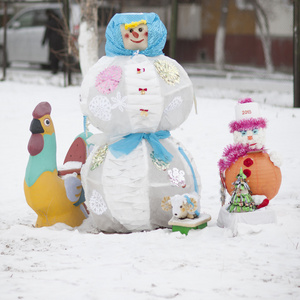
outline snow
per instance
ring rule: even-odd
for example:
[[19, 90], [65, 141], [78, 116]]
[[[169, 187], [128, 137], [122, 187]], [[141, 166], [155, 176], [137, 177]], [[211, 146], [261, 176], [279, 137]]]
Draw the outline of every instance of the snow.
[[[191, 230], [187, 236], [167, 229], [128, 234], [105, 234], [95, 232], [89, 220], [75, 230], [60, 223], [48, 228], [33, 228], [37, 217], [26, 202], [23, 191], [23, 181], [28, 158], [27, 145], [30, 136], [29, 127], [34, 107], [41, 101], [48, 101], [52, 107], [52, 118], [55, 126], [57, 139], [57, 161], [60, 166], [73, 140], [83, 130], [82, 117], [78, 103], [80, 86], [63, 88], [61, 75], [51, 76], [45, 72], [8, 70], [8, 81], [0, 83], [0, 96], [2, 108], [0, 112], [1, 140], [0, 244], [0, 299], [128, 299], [132, 300], [147, 299], [271, 299], [300, 299], [300, 187], [298, 178], [300, 135], [300, 110], [293, 107], [293, 87], [291, 77], [282, 75], [266, 78], [257, 71], [255, 76], [234, 71], [225, 75], [220, 73], [210, 76], [209, 71], [197, 75], [195, 68], [187, 67], [192, 76], [198, 103], [198, 115], [193, 111], [187, 121], [172, 134], [183, 143], [195, 158], [202, 181], [201, 211], [211, 215], [212, 219], [204, 230]], [[218, 228], [217, 221], [220, 205], [219, 181], [217, 163], [225, 146], [233, 142], [233, 136], [229, 132], [228, 125], [234, 118], [234, 108], [237, 99], [251, 97], [261, 105], [262, 116], [268, 119], [266, 148], [280, 152], [284, 160], [281, 169], [283, 179], [281, 189], [268, 207], [276, 212], [277, 223], [256, 225], [238, 224], [235, 236], [230, 229]]]

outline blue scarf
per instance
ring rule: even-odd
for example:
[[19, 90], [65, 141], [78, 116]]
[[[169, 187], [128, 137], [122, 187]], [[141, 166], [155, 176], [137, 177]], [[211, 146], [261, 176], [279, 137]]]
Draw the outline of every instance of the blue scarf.
[[116, 142], [110, 145], [109, 148], [112, 154], [117, 158], [123, 155], [127, 155], [133, 151], [139, 144], [143, 140], [141, 139], [146, 139], [149, 143], [153, 149], [154, 153], [154, 157], [165, 162], [165, 163], [169, 163], [172, 159], [173, 155], [167, 151], [165, 147], [160, 143], [159, 139], [165, 139], [171, 136], [169, 131], [159, 131], [154, 133], [137, 133], [126, 135], [123, 139]]

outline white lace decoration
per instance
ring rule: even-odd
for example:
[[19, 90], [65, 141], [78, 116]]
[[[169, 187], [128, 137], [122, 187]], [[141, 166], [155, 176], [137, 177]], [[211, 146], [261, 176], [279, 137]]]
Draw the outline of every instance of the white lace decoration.
[[107, 97], [99, 95], [94, 97], [91, 101], [89, 105], [89, 109], [95, 117], [96, 117], [103, 121], [110, 121], [111, 119], [111, 112], [112, 110], [117, 108], [122, 112], [126, 109], [127, 105], [126, 103], [127, 99], [127, 96], [122, 97], [120, 92], [118, 92], [115, 97], [110, 97], [113, 103], [112, 105], [110, 101]]
[[102, 215], [107, 209], [106, 203], [105, 202], [101, 194], [99, 193], [95, 190], [93, 190], [92, 195], [90, 198], [89, 203], [90, 208], [94, 213], [98, 215]]
[[179, 170], [176, 168], [171, 169], [173, 170], [168, 170], [168, 174], [170, 179], [170, 182], [172, 186], [178, 186], [176, 187], [182, 186], [180, 187], [184, 188], [186, 187], [185, 178], [185, 172], [183, 170]]
[[104, 96], [98, 96], [100, 95], [96, 96], [90, 101], [89, 108], [93, 115], [101, 120], [105, 121], [109, 121], [111, 118], [111, 104], [108, 98]]
[[115, 102], [113, 103], [115, 104], [111, 105], [111, 109], [113, 109], [118, 108], [122, 113], [127, 106], [126, 102], [127, 98], [127, 96], [122, 97], [120, 92], [117, 92], [117, 93], [116, 97], [111, 97], [112, 102]]
[[178, 96], [174, 98], [168, 105], [164, 110], [164, 113], [167, 113], [176, 109], [181, 106], [181, 105], [183, 101], [181, 97], [179, 96]]

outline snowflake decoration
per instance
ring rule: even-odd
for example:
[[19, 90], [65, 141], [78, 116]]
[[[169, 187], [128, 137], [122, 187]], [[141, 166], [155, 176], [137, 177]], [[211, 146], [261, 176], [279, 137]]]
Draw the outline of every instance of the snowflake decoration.
[[165, 109], [164, 112], [167, 113], [176, 109], [181, 105], [183, 101], [181, 97], [179, 96], [178, 96], [174, 98], [168, 105]]
[[95, 96], [91, 101], [89, 105], [89, 109], [95, 117], [96, 117], [103, 121], [109, 121], [111, 118], [111, 104], [108, 98], [104, 96]]
[[119, 109], [122, 113], [127, 106], [126, 102], [127, 100], [127, 96], [122, 97], [120, 92], [117, 92], [117, 93], [116, 97], [111, 97], [112, 102], [114, 102], [114, 103], [111, 107], [111, 109], [119, 108]]
[[100, 164], [102, 164], [106, 156], [108, 148], [108, 145], [105, 145], [97, 150], [92, 159], [92, 164], [91, 169], [92, 171], [96, 169]]
[[176, 168], [171, 169], [173, 170], [168, 170], [168, 173], [170, 180], [172, 186], [178, 186], [176, 187], [182, 186], [180, 187], [184, 188], [186, 187], [185, 178], [185, 172], [183, 170], [179, 170]]
[[121, 79], [122, 75], [122, 70], [120, 67], [116, 66], [110, 66], [103, 71], [101, 72], [97, 75], [95, 85], [98, 91], [103, 94], [108, 94], [115, 90], [119, 83]]
[[180, 77], [179, 72], [177, 67], [165, 60], [156, 60], [154, 63], [154, 65], [157, 71], [160, 76], [167, 84], [171, 85], [175, 85], [175, 83], [179, 83], [180, 81]]
[[99, 193], [95, 190], [93, 190], [92, 195], [90, 198], [89, 203], [90, 208], [94, 213], [98, 215], [102, 215], [107, 209], [107, 206], [101, 194]]
[[154, 152], [153, 150], [151, 154], [150, 152], [150, 156], [154, 165], [155, 165], [158, 170], [166, 171], [168, 169], [170, 164], [163, 161], [163, 160], [158, 159], [154, 156]]

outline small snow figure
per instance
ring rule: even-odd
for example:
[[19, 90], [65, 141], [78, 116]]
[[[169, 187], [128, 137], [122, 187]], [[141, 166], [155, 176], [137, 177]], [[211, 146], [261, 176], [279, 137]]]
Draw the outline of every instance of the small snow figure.
[[241, 167], [240, 172], [237, 176], [237, 180], [233, 183], [234, 187], [234, 191], [231, 197], [231, 200], [227, 209], [230, 212], [248, 212], [253, 211], [257, 208], [251, 196], [250, 192], [250, 188], [246, 180], [247, 176], [243, 173], [243, 171]]
[[[252, 192], [252, 197], [258, 209], [268, 205], [269, 201], [276, 196], [281, 184], [281, 172], [279, 168], [281, 161], [278, 155], [273, 152], [269, 155], [265, 148], [265, 132], [267, 124], [266, 120], [260, 116], [259, 106], [250, 99], [246, 99], [239, 102], [236, 106], [236, 120], [229, 123], [230, 131], [233, 135], [235, 143], [226, 147], [223, 152], [223, 156], [218, 163], [219, 167], [221, 180], [223, 185], [227, 190], [230, 195], [232, 195], [234, 188], [231, 183], [235, 180], [236, 175], [241, 168], [243, 173], [247, 178], [247, 181]], [[225, 189], [221, 188], [221, 197], [223, 206], [225, 202]]]

